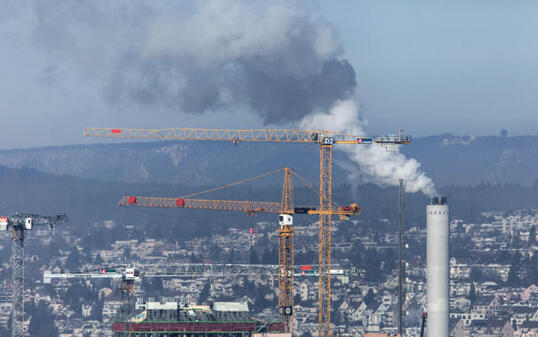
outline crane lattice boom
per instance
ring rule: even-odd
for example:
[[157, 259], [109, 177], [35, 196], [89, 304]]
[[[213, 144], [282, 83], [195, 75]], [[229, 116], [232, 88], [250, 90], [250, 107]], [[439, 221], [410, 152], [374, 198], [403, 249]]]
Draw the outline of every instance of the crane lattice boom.
[[[117, 204], [120, 206], [130, 206], [160, 208], [178, 208], [201, 209], [231, 211], [237, 211], [244, 212], [248, 214], [263, 213], [282, 213], [282, 207], [285, 207], [280, 203], [274, 202], [252, 201], [218, 200], [191, 199], [141, 196], [132, 196], [124, 195]], [[341, 206], [340, 208], [331, 210], [329, 214], [344, 216], [356, 215], [360, 213], [361, 209], [356, 203], [349, 206]], [[328, 213], [320, 211], [317, 207], [309, 206], [302, 206], [289, 209], [284, 213], [295, 214], [313, 214]]]
[[[116, 266], [112, 268], [101, 268], [100, 270], [79, 272], [65, 272], [55, 273], [51, 271], [45, 271], [43, 275], [43, 283], [50, 284], [53, 279], [119, 279], [136, 281], [146, 277], [153, 278], [187, 278], [208, 277], [219, 278], [243, 276], [264, 276], [277, 277], [279, 272], [279, 265], [257, 264], [206, 264], [188, 263], [186, 264], [150, 264], [146, 265], [142, 264], [135, 267], [130, 265], [122, 266]], [[294, 266], [294, 275], [297, 277], [306, 277], [319, 276], [316, 270], [318, 265], [305, 265], [301, 266]], [[332, 265], [330, 269], [333, 276], [346, 275], [348, 272], [339, 265]]]
[[123, 196], [117, 205], [124, 206], [153, 207], [170, 208], [210, 209], [214, 210], [243, 211], [247, 213], [265, 212], [272, 213], [279, 213], [281, 205], [276, 202], [239, 201], [225, 200], [213, 200], [193, 199], [173, 198], [155, 197], [133, 196]]
[[411, 140], [410, 136], [402, 135], [373, 137], [342, 134], [333, 131], [323, 130], [304, 130], [282, 129], [248, 129], [244, 130], [222, 129], [183, 128], [149, 129], [100, 128], [91, 127], [85, 129], [84, 136], [126, 138], [140, 138], [157, 139], [180, 140], [205, 140], [239, 142], [243, 141], [256, 142], [280, 142], [303, 143], [314, 143], [331, 145], [334, 144], [370, 144], [374, 142], [381, 144], [408, 144]]

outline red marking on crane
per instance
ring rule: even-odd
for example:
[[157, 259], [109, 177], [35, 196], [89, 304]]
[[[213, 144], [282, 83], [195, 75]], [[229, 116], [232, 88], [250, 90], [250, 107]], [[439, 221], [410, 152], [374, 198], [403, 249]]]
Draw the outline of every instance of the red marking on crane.
[[302, 265], [301, 268], [302, 271], [308, 270], [312, 270], [312, 266], [310, 265]]
[[121, 134], [122, 130], [120, 129], [111, 129], [111, 133], [114, 134]]
[[371, 144], [372, 142], [372, 138], [370, 138], [359, 137], [355, 139], [358, 144]]
[[253, 233], [253, 227], [250, 227], [250, 234], [252, 237]]
[[129, 196], [128, 199], [128, 204], [135, 204], [137, 202], [137, 198], [134, 196]]
[[185, 203], [185, 200], [181, 198], [178, 198], [176, 201], [176, 206], [179, 207], [184, 207]]

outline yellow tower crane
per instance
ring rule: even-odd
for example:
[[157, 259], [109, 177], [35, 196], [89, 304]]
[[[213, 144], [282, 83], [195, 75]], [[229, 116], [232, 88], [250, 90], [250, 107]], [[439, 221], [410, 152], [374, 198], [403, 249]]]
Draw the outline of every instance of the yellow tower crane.
[[135, 138], [179, 140], [229, 141], [235, 144], [243, 141], [254, 142], [306, 143], [320, 144], [320, 175], [319, 208], [314, 212], [319, 215], [319, 277], [318, 300], [318, 333], [320, 337], [330, 337], [330, 311], [331, 297], [330, 276], [331, 254], [331, 217], [334, 213], [332, 206], [332, 147], [336, 144], [353, 144], [358, 145], [375, 143], [385, 146], [389, 149], [404, 144], [409, 144], [412, 139], [408, 136], [402, 135], [400, 131], [397, 136], [368, 137], [356, 135], [341, 134], [333, 131], [323, 130], [262, 129], [239, 130], [227, 129], [205, 129], [183, 128], [152, 129], [89, 128], [85, 128], [84, 136], [127, 138]]

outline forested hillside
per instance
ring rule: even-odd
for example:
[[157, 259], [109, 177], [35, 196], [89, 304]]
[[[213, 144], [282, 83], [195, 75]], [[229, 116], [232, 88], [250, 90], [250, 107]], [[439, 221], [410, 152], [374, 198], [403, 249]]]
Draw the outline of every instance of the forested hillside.
[[[116, 143], [103, 139], [106, 144], [49, 147], [18, 150], [0, 150], [0, 165], [12, 168], [34, 168], [43, 172], [109, 181], [133, 183], [145, 182], [190, 185], [220, 184], [242, 179], [287, 166], [293, 168], [311, 182], [318, 182], [319, 159], [318, 146], [306, 144], [256, 144], [247, 142], [238, 144], [215, 142], [176, 142], [172, 141]], [[513, 183], [530, 186], [538, 177], [538, 136], [514, 137], [464, 137], [445, 135], [417, 138], [409, 145], [400, 148], [408, 157], [417, 159], [424, 170], [438, 186], [453, 185], [473, 185], [483, 183]], [[364, 182], [351, 181], [345, 167], [349, 168], [349, 160], [343, 152], [334, 151], [334, 172], [335, 184], [351, 183], [355, 184]]]

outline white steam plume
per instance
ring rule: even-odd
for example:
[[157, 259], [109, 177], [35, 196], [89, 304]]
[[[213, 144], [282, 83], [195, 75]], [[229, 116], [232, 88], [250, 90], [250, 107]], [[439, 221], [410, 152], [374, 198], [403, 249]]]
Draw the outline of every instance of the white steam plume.
[[[373, 144], [371, 145], [340, 145], [336, 148], [346, 152], [351, 160], [358, 165], [360, 172], [351, 172], [352, 176], [362, 175], [365, 179], [381, 185], [397, 185], [400, 179], [404, 179], [406, 192], [416, 192], [420, 191], [429, 196], [438, 195], [433, 182], [420, 168], [420, 163], [414, 159], [407, 158], [402, 153], [386, 151], [382, 146]], [[362, 136], [367, 135], [363, 127], [364, 123], [359, 116], [358, 107], [355, 100], [351, 98], [337, 101], [328, 113], [318, 112], [304, 117], [300, 124], [301, 128], [312, 129], [322, 129]]]

